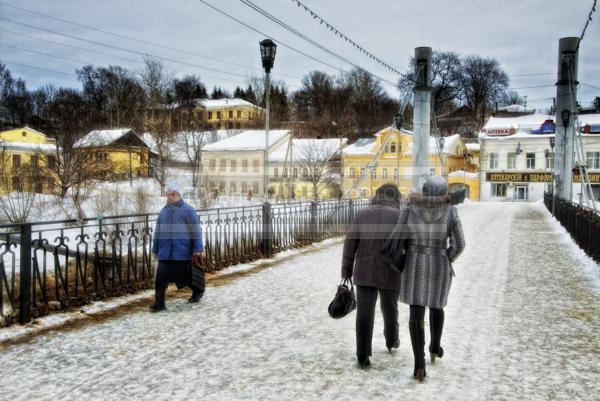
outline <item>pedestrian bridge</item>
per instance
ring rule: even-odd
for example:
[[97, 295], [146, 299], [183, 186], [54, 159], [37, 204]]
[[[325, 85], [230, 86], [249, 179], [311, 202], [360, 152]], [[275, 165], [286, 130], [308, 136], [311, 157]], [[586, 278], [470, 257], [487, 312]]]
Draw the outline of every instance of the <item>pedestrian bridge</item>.
[[382, 317], [376, 316], [371, 370], [359, 370], [354, 359], [354, 313], [340, 320], [331, 320], [326, 311], [339, 280], [342, 239], [333, 239], [299, 250], [287, 251], [268, 261], [227, 269], [235, 273], [213, 277], [200, 304], [188, 305], [184, 293], [170, 295], [165, 313], [150, 314], [147, 309], [150, 300], [133, 304], [125, 312], [98, 319], [79, 319], [80, 323], [0, 345], [0, 399], [20, 400], [89, 399], [117, 400], [126, 399], [278, 400], [319, 399], [352, 400], [428, 399], [499, 400], [594, 399], [600, 392], [599, 338], [600, 328], [600, 271], [556, 225], [542, 204], [496, 203], [471, 203], [458, 206], [466, 237], [467, 248], [454, 266], [456, 274], [450, 295], [443, 338], [445, 357], [427, 368], [427, 378], [421, 385], [412, 378], [412, 354], [407, 326], [408, 307], [400, 306], [401, 347], [390, 355], [384, 346]]

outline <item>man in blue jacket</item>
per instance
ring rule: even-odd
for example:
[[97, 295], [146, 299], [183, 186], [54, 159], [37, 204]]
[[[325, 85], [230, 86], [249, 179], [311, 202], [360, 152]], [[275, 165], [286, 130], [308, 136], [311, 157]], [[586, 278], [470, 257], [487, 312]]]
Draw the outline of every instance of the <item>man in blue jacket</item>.
[[183, 201], [181, 186], [175, 182], [171, 182], [166, 185], [167, 203], [160, 212], [155, 226], [152, 251], [158, 259], [158, 264], [155, 282], [155, 303], [149, 308], [155, 312], [166, 309], [165, 302], [165, 295], [168, 284], [174, 282], [178, 288], [190, 286], [194, 292], [188, 302], [197, 304], [204, 294], [204, 272], [196, 271], [192, 281], [192, 259], [199, 258], [203, 251], [203, 245], [199, 219], [193, 207]]

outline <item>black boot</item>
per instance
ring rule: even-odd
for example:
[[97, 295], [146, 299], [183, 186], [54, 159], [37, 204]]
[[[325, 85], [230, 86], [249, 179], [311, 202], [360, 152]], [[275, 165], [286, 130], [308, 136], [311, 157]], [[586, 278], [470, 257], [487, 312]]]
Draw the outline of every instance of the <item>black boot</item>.
[[370, 361], [369, 356], [363, 356], [357, 355], [357, 359], [359, 367], [362, 369], [364, 369], [370, 366]]
[[414, 357], [414, 370], [413, 374], [416, 379], [421, 382], [425, 378], [426, 374], [425, 366], [424, 339], [424, 321], [409, 321], [409, 329], [413, 351]]
[[435, 363], [435, 358], [442, 358], [444, 354], [444, 351], [440, 344], [443, 329], [444, 321], [445, 314], [443, 309], [430, 308], [430, 326], [431, 342], [429, 348], [431, 359], [431, 364]]
[[199, 290], [195, 289], [194, 288], [191, 296], [188, 301], [190, 303], [198, 303], [203, 296], [203, 292]]
[[399, 348], [400, 346], [400, 340], [401, 339], [397, 338], [394, 344], [390, 345], [387, 346], [388, 352], [391, 353], [393, 348]]
[[155, 298], [155, 302], [150, 306], [150, 310], [153, 312], [157, 312], [162, 311], [166, 309], [165, 300], [165, 296], [166, 290], [157, 290], [156, 293]]

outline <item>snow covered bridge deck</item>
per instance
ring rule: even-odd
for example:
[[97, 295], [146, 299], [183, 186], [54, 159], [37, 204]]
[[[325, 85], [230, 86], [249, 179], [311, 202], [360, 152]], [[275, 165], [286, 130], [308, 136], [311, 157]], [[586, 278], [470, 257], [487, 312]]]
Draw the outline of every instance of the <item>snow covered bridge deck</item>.
[[425, 384], [416, 384], [412, 377], [412, 355], [407, 327], [408, 307], [401, 305], [401, 347], [392, 356], [386, 352], [380, 315], [376, 319], [371, 370], [361, 371], [356, 367], [354, 353], [354, 314], [336, 322], [325, 312], [339, 279], [341, 240], [331, 241], [278, 260], [263, 269], [208, 288], [205, 300], [192, 307], [182, 298], [170, 298], [167, 313], [150, 314], [143, 305], [131, 313], [75, 329], [51, 332], [0, 350], [0, 399], [20, 400], [41, 399], [138, 399], [267, 400], [328, 399], [345, 400], [368, 399], [479, 399], [595, 399], [600, 393], [600, 308], [598, 268], [573, 248], [569, 239], [558, 230], [541, 204], [482, 203], [459, 206], [467, 241], [466, 251], [455, 265], [456, 276], [450, 296], [442, 342], [446, 352], [443, 360], [428, 368]]

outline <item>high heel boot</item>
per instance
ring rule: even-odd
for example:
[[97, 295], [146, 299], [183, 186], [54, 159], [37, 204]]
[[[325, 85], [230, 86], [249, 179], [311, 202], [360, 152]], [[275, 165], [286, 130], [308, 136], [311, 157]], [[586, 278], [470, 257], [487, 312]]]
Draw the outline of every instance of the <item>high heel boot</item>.
[[442, 358], [444, 354], [444, 351], [440, 344], [443, 328], [445, 315], [443, 309], [430, 308], [430, 335], [431, 340], [429, 348], [430, 355], [432, 364], [435, 363], [435, 358]]
[[419, 382], [423, 381], [426, 375], [425, 365], [424, 340], [424, 321], [409, 321], [409, 329], [413, 351], [414, 357], [414, 370], [413, 375]]

